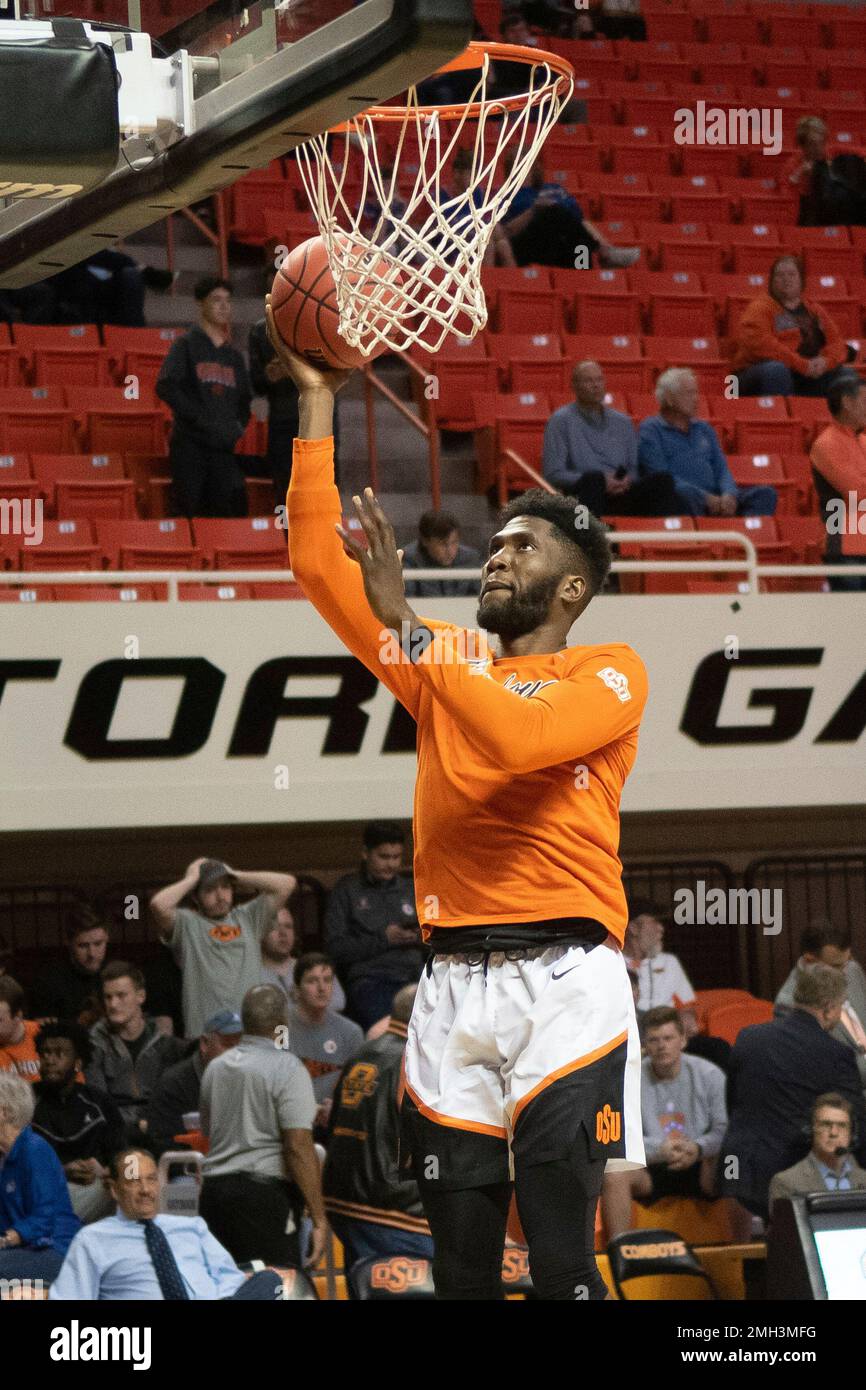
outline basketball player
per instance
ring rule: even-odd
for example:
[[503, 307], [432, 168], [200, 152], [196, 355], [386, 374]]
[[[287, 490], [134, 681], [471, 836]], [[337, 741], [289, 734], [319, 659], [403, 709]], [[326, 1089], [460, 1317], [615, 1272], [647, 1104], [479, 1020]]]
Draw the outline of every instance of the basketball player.
[[501, 1299], [501, 1263], [512, 1184], [528, 1245], [532, 1280], [541, 1299], [602, 1299], [607, 1295], [593, 1256], [594, 1217], [606, 1161], [622, 1168], [644, 1167], [639, 1095], [640, 1055], [631, 988], [621, 947], [627, 916], [617, 849], [619, 796], [634, 759], [648, 681], [640, 658], [626, 645], [567, 646], [569, 630], [603, 583], [611, 560], [603, 527], [571, 499], [534, 490], [506, 506], [482, 572], [477, 633], [417, 615], [407, 602], [393, 530], [371, 491], [353, 501], [369, 547], [358, 545], [340, 525], [340, 500], [332, 478], [333, 397], [349, 373], [322, 371], [287, 351], [271, 326], [272, 340], [300, 392], [300, 424], [288, 497], [291, 566], [306, 595], [350, 650], [386, 685], [417, 721], [418, 770], [414, 809], [416, 898], [431, 958], [421, 977], [406, 1050], [403, 1120], [435, 1246], [434, 1277], [438, 1298]]

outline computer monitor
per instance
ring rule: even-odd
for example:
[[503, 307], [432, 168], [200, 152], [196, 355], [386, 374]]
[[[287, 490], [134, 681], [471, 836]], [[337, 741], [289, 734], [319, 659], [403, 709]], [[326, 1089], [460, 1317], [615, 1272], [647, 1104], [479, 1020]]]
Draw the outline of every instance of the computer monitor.
[[773, 1299], [800, 1300], [866, 1300], [866, 1191], [817, 1193], [774, 1202], [768, 1239], [768, 1296]]

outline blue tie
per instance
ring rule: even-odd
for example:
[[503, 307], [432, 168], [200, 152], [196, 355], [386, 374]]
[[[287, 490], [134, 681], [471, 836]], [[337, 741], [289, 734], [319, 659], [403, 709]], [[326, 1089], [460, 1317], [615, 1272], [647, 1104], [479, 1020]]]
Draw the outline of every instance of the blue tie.
[[166, 1236], [154, 1219], [142, 1221], [144, 1227], [146, 1247], [152, 1261], [161, 1292], [165, 1301], [180, 1301], [190, 1299]]

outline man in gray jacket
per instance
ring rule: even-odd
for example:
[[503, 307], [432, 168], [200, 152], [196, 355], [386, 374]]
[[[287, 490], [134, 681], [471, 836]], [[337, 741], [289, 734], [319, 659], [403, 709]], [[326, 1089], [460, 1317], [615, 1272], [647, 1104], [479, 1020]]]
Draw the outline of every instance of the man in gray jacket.
[[806, 1158], [774, 1176], [769, 1186], [769, 1204], [771, 1209], [776, 1200], [815, 1192], [859, 1190], [866, 1189], [866, 1171], [856, 1161], [850, 1151], [853, 1140], [854, 1117], [851, 1103], [841, 1094], [830, 1092], [817, 1097], [811, 1115], [812, 1147]]
[[[422, 515], [418, 524], [419, 539], [408, 544], [404, 551], [403, 570], [420, 569], [481, 568], [482, 558], [478, 551], [461, 543], [458, 521], [451, 513], [429, 510]], [[406, 580], [405, 590], [407, 597], [477, 597], [479, 584], [477, 579], [456, 580], [443, 577], [442, 579]]]
[[794, 1007], [794, 989], [798, 972], [820, 963], [842, 970], [847, 984], [847, 997], [843, 1005], [840, 1021], [830, 1030], [830, 1035], [854, 1051], [861, 1082], [866, 1090], [866, 974], [858, 962], [852, 958], [850, 931], [844, 927], [833, 926], [829, 921], [819, 920], [807, 927], [802, 934], [800, 944], [800, 958], [776, 995], [774, 1012], [778, 1018], [790, 1014]]
[[124, 1121], [133, 1128], [143, 1129], [145, 1112], [153, 1089], [162, 1073], [183, 1056], [186, 1046], [184, 1041], [161, 1034], [154, 1019], [144, 1016], [143, 1007], [146, 998], [143, 973], [129, 962], [117, 961], [106, 967], [102, 975], [102, 993], [105, 1015], [90, 1031], [94, 1054], [85, 1074], [87, 1083], [108, 1093], [120, 1110]]

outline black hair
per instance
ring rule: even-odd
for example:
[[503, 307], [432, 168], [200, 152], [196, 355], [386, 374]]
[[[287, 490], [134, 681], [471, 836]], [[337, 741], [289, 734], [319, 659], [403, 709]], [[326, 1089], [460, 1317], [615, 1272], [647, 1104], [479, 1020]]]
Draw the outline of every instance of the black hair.
[[397, 821], [383, 820], [374, 820], [365, 826], [363, 834], [363, 842], [365, 849], [371, 850], [383, 844], [400, 844], [405, 845], [406, 836], [404, 831]]
[[233, 295], [233, 284], [226, 278], [215, 276], [208, 276], [200, 279], [195, 285], [193, 291], [194, 297], [197, 302], [201, 302], [209, 296], [215, 289], [224, 289]]
[[64, 918], [63, 929], [65, 940], [70, 945], [81, 935], [94, 930], [103, 930], [109, 933], [109, 926], [101, 913], [87, 902], [82, 901], [71, 905]]
[[841, 374], [831, 385], [827, 391], [827, 402], [830, 413], [836, 418], [840, 415], [845, 400], [854, 399], [866, 382], [858, 375], [854, 371]]
[[851, 946], [851, 933], [848, 927], [832, 924], [828, 919], [817, 919], [804, 929], [800, 939], [800, 953], [819, 955], [824, 946], [832, 946], [842, 950], [848, 950]]
[[419, 536], [424, 540], [433, 539], [445, 539], [452, 534], [455, 530], [459, 530], [459, 524], [456, 518], [450, 513], [442, 511], [429, 510], [420, 517], [418, 525]]
[[75, 1020], [56, 1020], [43, 1023], [35, 1040], [37, 1052], [42, 1053], [45, 1043], [52, 1039], [61, 1039], [70, 1041], [74, 1049], [74, 1056], [80, 1060], [83, 1068], [87, 1067], [92, 1059], [93, 1049], [87, 1030]]
[[545, 520], [556, 529], [563, 553], [563, 573], [576, 569], [587, 572], [592, 598], [603, 586], [611, 567], [612, 557], [605, 526], [582, 505], [572, 498], [538, 489], [530, 489], [511, 500], [501, 511], [498, 521], [499, 529], [519, 516], [530, 516]]
[[322, 966], [327, 966], [333, 970], [333, 962], [329, 956], [324, 953], [315, 951], [306, 953], [297, 960], [294, 968], [293, 977], [295, 986], [300, 986], [305, 975], [315, 968]]
[[113, 961], [102, 970], [100, 977], [103, 984], [123, 978], [129, 978], [136, 990], [145, 990], [145, 976], [138, 966], [126, 961]]

